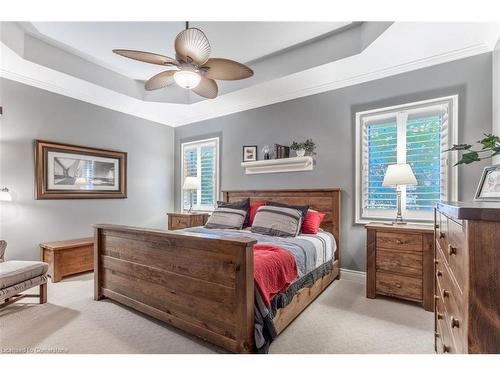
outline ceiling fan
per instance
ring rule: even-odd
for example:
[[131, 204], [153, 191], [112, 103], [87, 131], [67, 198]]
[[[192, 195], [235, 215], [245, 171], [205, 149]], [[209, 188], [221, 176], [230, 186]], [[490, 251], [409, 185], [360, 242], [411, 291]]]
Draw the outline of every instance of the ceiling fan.
[[170, 69], [155, 75], [145, 83], [145, 90], [154, 90], [166, 87], [175, 83], [185, 89], [189, 89], [201, 96], [212, 99], [218, 95], [218, 87], [215, 80], [239, 80], [253, 76], [253, 71], [247, 66], [232, 60], [221, 58], [209, 58], [211, 48], [208, 40], [204, 33], [198, 28], [190, 28], [186, 21], [186, 28], [176, 36], [175, 45], [176, 59], [153, 53], [133, 50], [113, 49], [114, 53], [125, 57], [143, 62], [164, 66]]

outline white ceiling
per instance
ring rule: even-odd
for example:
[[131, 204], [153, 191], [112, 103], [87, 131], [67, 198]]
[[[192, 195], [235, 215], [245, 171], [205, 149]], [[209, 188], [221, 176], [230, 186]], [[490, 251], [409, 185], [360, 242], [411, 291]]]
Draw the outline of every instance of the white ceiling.
[[[35, 35], [102, 66], [133, 79], [144, 81], [165, 68], [135, 61], [113, 54], [111, 49], [134, 49], [162, 54], [176, 58], [173, 46], [176, 35], [185, 28], [185, 22], [34, 22], [26, 27]], [[190, 27], [197, 27], [204, 31], [211, 44], [213, 57], [223, 57], [245, 63], [307, 41], [350, 24], [352, 22], [190, 22]]]

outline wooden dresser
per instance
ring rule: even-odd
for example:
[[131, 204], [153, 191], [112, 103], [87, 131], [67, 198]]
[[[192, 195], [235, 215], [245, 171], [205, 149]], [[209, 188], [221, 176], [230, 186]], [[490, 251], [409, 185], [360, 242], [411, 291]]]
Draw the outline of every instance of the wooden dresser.
[[427, 311], [433, 311], [434, 307], [433, 262], [433, 253], [434, 231], [431, 225], [396, 225], [392, 226], [381, 223], [370, 223], [366, 225], [367, 235], [367, 273], [366, 294], [367, 298], [375, 298], [377, 294], [413, 301], [421, 304]]
[[435, 304], [435, 348], [438, 353], [500, 353], [500, 203], [474, 202], [470, 203], [454, 202], [443, 202], [438, 204], [435, 213], [435, 285], [436, 289]]
[[181, 229], [198, 226], [203, 226], [207, 222], [209, 215], [208, 213], [168, 213], [168, 230], [174, 230]]

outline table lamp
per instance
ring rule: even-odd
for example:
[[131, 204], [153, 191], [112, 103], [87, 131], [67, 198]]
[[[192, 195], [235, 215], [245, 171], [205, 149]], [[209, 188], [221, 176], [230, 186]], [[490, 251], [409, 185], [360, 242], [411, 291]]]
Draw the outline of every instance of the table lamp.
[[402, 164], [396, 164], [388, 165], [384, 178], [382, 185], [385, 186], [395, 186], [397, 193], [397, 212], [395, 221], [392, 224], [402, 225], [407, 223], [403, 219], [401, 212], [401, 186], [417, 185], [417, 181], [415, 176], [409, 164], [406, 163]]
[[193, 201], [193, 191], [195, 191], [200, 188], [200, 181], [197, 177], [193, 176], [186, 176], [184, 180], [183, 187], [182, 187], [184, 191], [189, 191], [190, 201], [189, 213], [193, 212], [192, 211]]

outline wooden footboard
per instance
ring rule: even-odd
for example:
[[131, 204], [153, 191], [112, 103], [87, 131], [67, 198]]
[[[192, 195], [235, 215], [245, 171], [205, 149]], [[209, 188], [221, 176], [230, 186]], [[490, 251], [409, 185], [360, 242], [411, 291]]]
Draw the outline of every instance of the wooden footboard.
[[107, 297], [211, 342], [233, 352], [245, 353], [254, 351], [254, 291], [252, 246], [256, 241], [248, 238], [234, 239], [224, 239], [214, 235], [188, 234], [158, 230], [111, 225], [95, 225], [95, 262], [94, 269], [95, 285], [94, 296], [95, 300]]

